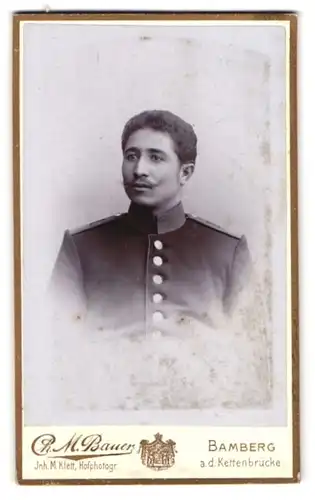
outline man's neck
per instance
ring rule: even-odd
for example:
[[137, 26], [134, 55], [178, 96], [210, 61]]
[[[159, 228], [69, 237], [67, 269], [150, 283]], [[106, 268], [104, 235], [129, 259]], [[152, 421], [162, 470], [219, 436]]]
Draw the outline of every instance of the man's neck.
[[167, 202], [160, 206], [152, 207], [148, 207], [148, 211], [151, 211], [153, 216], [159, 217], [160, 216], [171, 210], [182, 202], [179, 196], [178, 198], [167, 201]]

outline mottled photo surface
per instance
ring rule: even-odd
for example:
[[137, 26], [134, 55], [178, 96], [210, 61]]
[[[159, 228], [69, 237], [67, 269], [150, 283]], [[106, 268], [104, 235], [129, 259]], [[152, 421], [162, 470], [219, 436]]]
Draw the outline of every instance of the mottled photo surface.
[[288, 179], [286, 153], [286, 33], [282, 26], [217, 25], [127, 24], [92, 23], [33, 23], [24, 26], [22, 77], [23, 178], [22, 189], [23, 229], [23, 312], [24, 416], [26, 425], [186, 424], [197, 425], [285, 425], [287, 408], [286, 341]]

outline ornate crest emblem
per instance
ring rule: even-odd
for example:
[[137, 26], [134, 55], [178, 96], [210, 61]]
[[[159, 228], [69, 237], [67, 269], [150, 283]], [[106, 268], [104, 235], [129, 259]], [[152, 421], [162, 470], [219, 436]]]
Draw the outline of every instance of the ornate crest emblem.
[[139, 453], [141, 453], [141, 460], [143, 465], [157, 471], [167, 469], [173, 466], [175, 462], [175, 454], [176, 452], [175, 447], [176, 443], [170, 439], [164, 442], [161, 434], [158, 433], [154, 436], [155, 440], [150, 443], [148, 440], [141, 440], [140, 445]]

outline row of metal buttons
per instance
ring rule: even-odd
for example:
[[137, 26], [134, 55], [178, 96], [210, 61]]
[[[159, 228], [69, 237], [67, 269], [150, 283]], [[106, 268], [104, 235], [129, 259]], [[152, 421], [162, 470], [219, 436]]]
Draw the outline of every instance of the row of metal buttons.
[[[160, 323], [164, 318], [164, 314], [160, 311], [155, 311], [152, 315], [153, 323]], [[160, 274], [156, 274], [152, 277], [154, 285], [161, 285], [163, 282], [163, 278]], [[162, 294], [158, 293], [154, 293], [153, 298], [153, 302], [156, 304], [160, 304], [163, 300]], [[153, 256], [153, 263], [156, 267], [160, 267], [163, 263], [163, 259], [159, 256]], [[158, 250], [163, 250], [163, 243], [159, 240], [154, 240], [154, 247]], [[153, 336], [158, 337], [162, 334], [157, 330], [153, 332]]]

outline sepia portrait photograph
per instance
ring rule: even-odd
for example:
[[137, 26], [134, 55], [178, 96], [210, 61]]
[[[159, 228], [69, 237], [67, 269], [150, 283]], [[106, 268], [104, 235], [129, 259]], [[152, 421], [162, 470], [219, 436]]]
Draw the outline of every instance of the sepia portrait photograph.
[[[200, 477], [175, 461], [181, 428], [194, 428], [202, 443], [203, 430], [209, 451], [230, 451], [229, 443], [241, 441], [231, 428], [240, 432], [244, 444], [246, 431], [253, 428], [248, 448], [231, 447], [235, 451], [255, 451], [257, 456], [280, 451], [280, 445], [265, 442], [275, 428], [288, 432], [288, 466], [283, 477], [292, 477], [292, 454], [292, 237], [292, 191], [297, 168], [292, 159], [295, 149], [292, 91], [292, 43], [296, 16], [238, 16], [146, 15], [92, 15], [32, 14], [16, 16], [15, 23], [16, 71], [19, 75], [15, 103], [19, 157], [15, 162], [15, 218], [19, 244], [15, 244], [16, 268], [21, 292], [15, 302], [21, 325], [16, 337], [21, 360], [19, 367], [22, 432], [33, 432], [31, 449], [34, 456], [64, 451], [78, 453], [70, 439], [73, 431], [64, 442], [50, 429], [113, 428], [141, 434], [133, 449], [140, 448], [143, 471], [161, 479], [161, 468], [173, 477]], [[25, 479], [55, 478], [35, 461]], [[117, 472], [119, 478], [142, 478], [136, 466]], [[76, 467], [84, 452], [96, 450], [90, 444], [72, 460]], [[230, 440], [227, 444], [214, 437], [216, 429]], [[254, 467], [247, 477], [261, 477]], [[253, 427], [263, 436], [257, 444]], [[72, 477], [82, 479], [79, 467]], [[272, 477], [282, 477], [276, 469]], [[223, 477], [234, 477], [230, 470]]]

